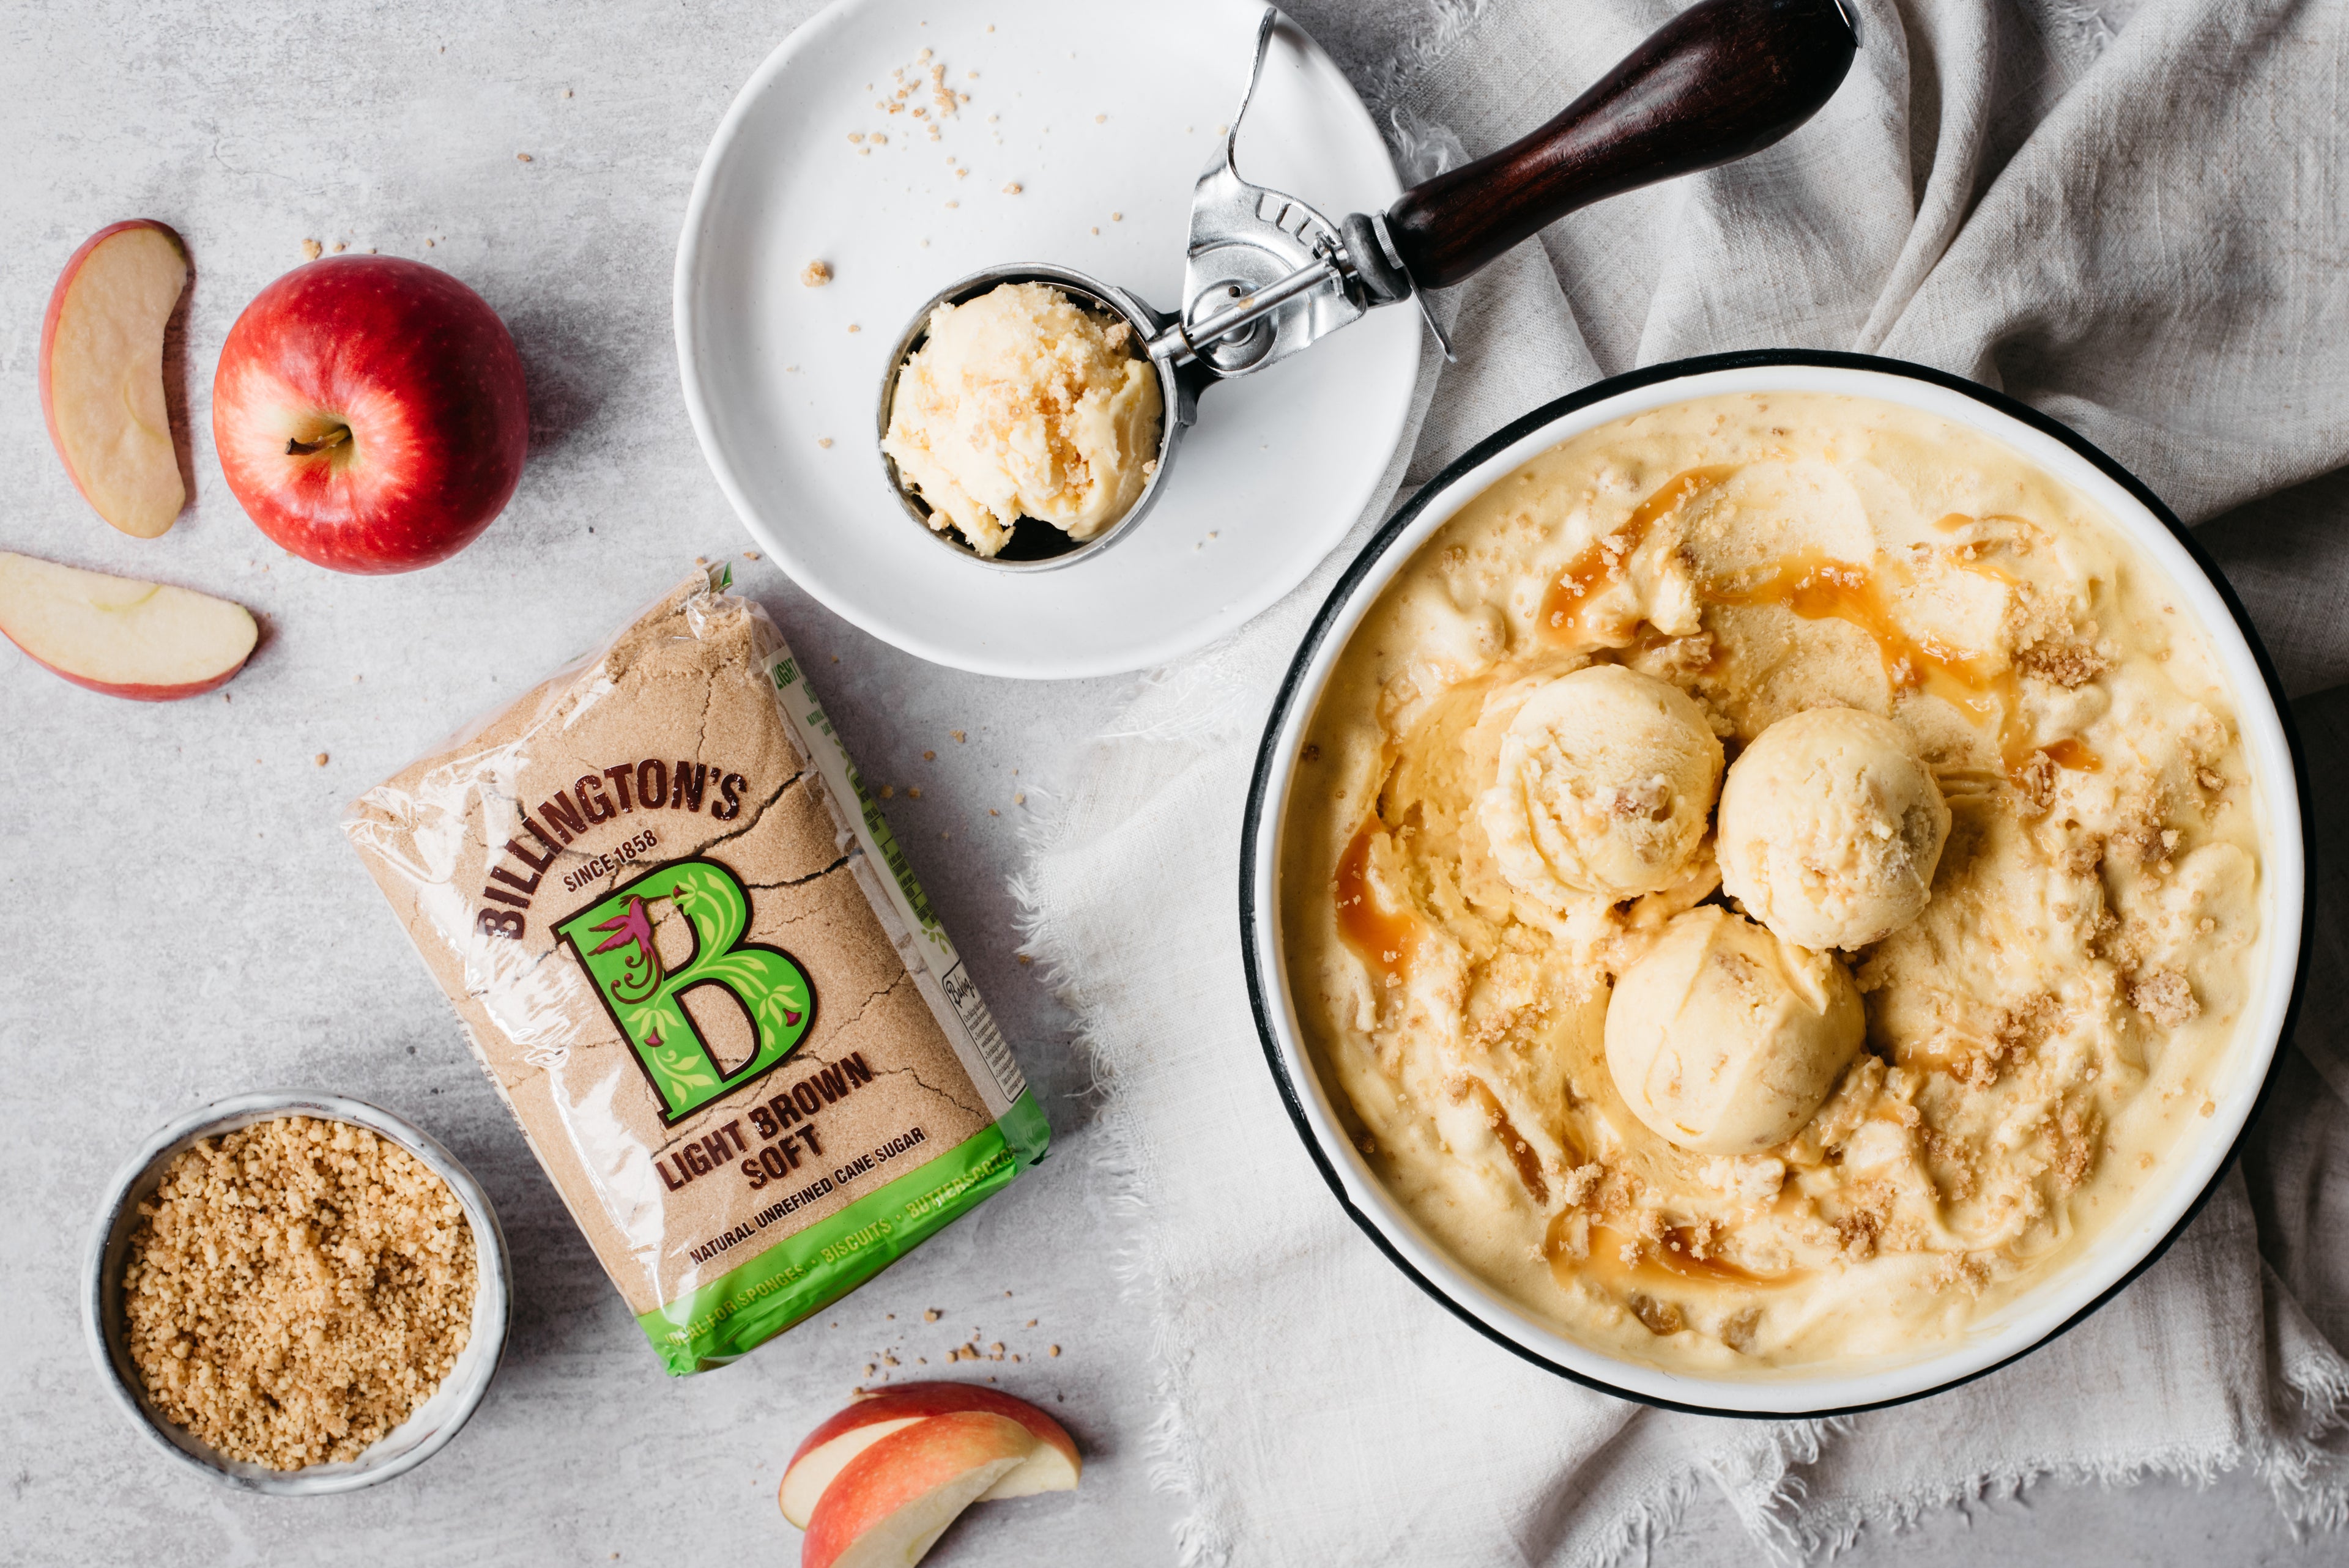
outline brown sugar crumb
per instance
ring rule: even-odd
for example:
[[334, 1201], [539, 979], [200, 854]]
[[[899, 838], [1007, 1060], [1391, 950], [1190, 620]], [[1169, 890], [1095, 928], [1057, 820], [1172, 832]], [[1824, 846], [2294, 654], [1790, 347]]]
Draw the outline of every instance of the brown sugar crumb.
[[202, 1140], [176, 1158], [142, 1212], [122, 1284], [128, 1351], [150, 1399], [164, 1417], [233, 1459], [285, 1470], [353, 1459], [407, 1418], [446, 1378], [468, 1342], [476, 1283], [474, 1241], [460, 1202], [440, 1178], [403, 1149], [363, 1127], [305, 1117], [283, 1117]]
[[917, 799], [922, 798], [922, 791], [919, 786], [908, 786], [906, 792], [909, 798]]
[[816, 443], [821, 449], [828, 449], [834, 444], [832, 437], [820, 437]]
[[933, 750], [926, 750], [923, 755], [926, 761], [935, 761], [936, 753]]
[[2004, 1011], [1993, 1029], [1993, 1041], [1975, 1052], [1952, 1061], [1948, 1068], [1952, 1077], [1972, 1088], [1986, 1088], [1997, 1081], [2005, 1064], [2021, 1062], [2043, 1046], [2064, 1022], [2064, 1008], [2052, 994], [2040, 993]]
[[812, 260], [803, 268], [799, 277], [803, 285], [812, 288], [823, 286], [831, 281], [833, 274], [828, 264], [821, 260]]
[[1004, 193], [1008, 195], [1017, 195], [1021, 193], [1022, 188], [1020, 184], [1015, 181], [1007, 183], [1002, 189]]
[[329, 760], [329, 754], [322, 751], [315, 756], [314, 762], [316, 766], [322, 767], [326, 766]]
[[2068, 689], [2082, 686], [2108, 668], [2108, 662], [2091, 647], [2082, 644], [2042, 643], [2019, 651], [2018, 661], [2024, 668], [2045, 678], [2059, 686]]
[[323, 247], [320, 242], [315, 239], [305, 238], [300, 244], [305, 259], [316, 260], [323, 253]]
[[523, 163], [530, 163], [533, 161], [533, 156], [526, 152], [517, 152], [516, 157], [517, 161]]
[[1048, 1355], [1052, 1357], [1059, 1357], [1061, 1353], [1061, 1347], [1057, 1345], [1051, 1345], [1048, 1350]]
[[2052, 1172], [2066, 1191], [2077, 1187], [2085, 1180], [2095, 1165], [2102, 1128], [2101, 1119], [2092, 1110], [2068, 1106], [2062, 1110], [2053, 1140], [2054, 1160]]
[[2185, 976], [2172, 969], [2156, 969], [2140, 972], [2128, 981], [2127, 991], [2131, 1006], [2165, 1029], [2173, 1029], [2198, 1016], [2200, 1008]]
[[2020, 794], [2034, 813], [2044, 813], [2052, 805], [2055, 788], [2057, 765], [2045, 750], [2036, 750], [2015, 770], [2014, 782]]
[[[2054, 596], [2026, 585], [2018, 588], [2007, 610], [2005, 633], [2017, 664], [2025, 670], [2067, 690], [2085, 684], [2108, 669], [2110, 661], [2095, 649], [2099, 629], [2095, 622], [2075, 623], [2069, 607]], [[1968, 547], [1963, 559], [1971, 560], [1979, 553], [1979, 547]]]
[[940, 1312], [935, 1309], [925, 1311], [924, 1317], [924, 1322], [936, 1322], [941, 1316]]
[[1979, 1258], [1969, 1253], [1943, 1254], [1929, 1280], [1929, 1288], [1940, 1292], [1961, 1290], [1977, 1298], [1989, 1282], [1989, 1267]]
[[1834, 1222], [1840, 1248], [1847, 1256], [1857, 1261], [1875, 1256], [1884, 1228], [1884, 1215], [1873, 1208], [1860, 1207]]

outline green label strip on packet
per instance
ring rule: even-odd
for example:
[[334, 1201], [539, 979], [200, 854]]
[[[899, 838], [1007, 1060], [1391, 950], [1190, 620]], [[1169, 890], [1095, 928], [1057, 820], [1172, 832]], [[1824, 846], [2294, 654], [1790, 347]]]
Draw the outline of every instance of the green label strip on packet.
[[735, 1269], [637, 1319], [670, 1375], [681, 1376], [723, 1366], [861, 1284], [1013, 1180], [1022, 1167], [1040, 1158], [1050, 1139], [1048, 1121], [1030, 1093], [1022, 1093], [997, 1123], [813, 1226], [771, 1247]]

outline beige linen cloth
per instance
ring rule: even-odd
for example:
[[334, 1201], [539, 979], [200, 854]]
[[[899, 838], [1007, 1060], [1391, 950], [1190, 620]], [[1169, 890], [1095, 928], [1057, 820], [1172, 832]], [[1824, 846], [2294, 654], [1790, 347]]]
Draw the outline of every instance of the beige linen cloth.
[[[1695, 1486], [1713, 1483], [1774, 1554], [1815, 1554], [1878, 1524], [2043, 1477], [2107, 1481], [2255, 1466], [2293, 1522], [2333, 1528], [2349, 1512], [2349, 885], [2334, 855], [2316, 883], [2317, 963], [2296, 1044], [2242, 1167], [2159, 1264], [2080, 1328], [2002, 1373], [1921, 1403], [1830, 1422], [1747, 1423], [1653, 1411], [1576, 1387], [1498, 1349], [1419, 1295], [1345, 1219], [1299, 1146], [1263, 1062], [1244, 993], [1236, 913], [1237, 848], [1248, 771], [1272, 692], [1314, 609], [1375, 518], [1311, 582], [1229, 641], [1154, 677], [1067, 789], [1019, 883], [1036, 954], [1078, 1012], [1102, 1084], [1103, 1142], [1132, 1223], [1131, 1287], [1154, 1313], [1162, 1416], [1152, 1439], [1161, 1482], [1178, 1495], [1186, 1563], [1601, 1564], [1653, 1538]], [[2349, 463], [2349, 12], [2343, 0], [2154, 0], [2133, 10], [2041, 0], [1862, 0], [1864, 46], [1837, 98], [1792, 139], [1749, 160], [1575, 214], [1452, 294], [1459, 364], [1422, 377], [1422, 425], [1392, 480], [1410, 487], [1510, 418], [1602, 375], [1682, 356], [1766, 345], [1868, 350], [1945, 367], [2013, 394], [2084, 430], [2202, 530], [2250, 604], [2298, 703], [2323, 822], [2349, 754], [2349, 483], [2323, 477]], [[1489, 0], [1433, 11], [1424, 42], [1381, 85], [1413, 178], [1434, 145], [1489, 151], [1545, 119], [1677, 8], [1668, 0]]]

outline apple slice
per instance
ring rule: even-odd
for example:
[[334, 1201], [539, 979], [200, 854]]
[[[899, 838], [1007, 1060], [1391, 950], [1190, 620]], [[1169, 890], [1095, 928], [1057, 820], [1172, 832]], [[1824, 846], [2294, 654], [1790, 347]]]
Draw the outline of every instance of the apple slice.
[[239, 672], [255, 645], [258, 629], [251, 614], [239, 604], [186, 590], [93, 573], [15, 553], [0, 552], [0, 632], [37, 662], [68, 681], [108, 695], [149, 701], [176, 700], [214, 690]]
[[984, 1410], [1021, 1423], [1039, 1441], [1035, 1452], [986, 1491], [983, 1501], [1076, 1487], [1082, 1464], [1072, 1439], [1055, 1419], [1033, 1405], [981, 1386], [934, 1380], [899, 1385], [859, 1399], [823, 1422], [803, 1441], [788, 1464], [779, 1490], [780, 1509], [792, 1523], [804, 1530], [826, 1488], [852, 1460], [882, 1439], [931, 1417], [960, 1410]]
[[1031, 1456], [1040, 1441], [1022, 1423], [989, 1411], [962, 1410], [922, 1418], [875, 1441], [848, 1462], [825, 1488], [809, 1522], [800, 1558], [803, 1568], [911, 1568], [962, 1511]]
[[39, 392], [49, 433], [70, 477], [84, 498], [113, 527], [134, 537], [155, 538], [170, 529], [187, 499], [169, 421], [162, 364], [166, 328], [190, 273], [185, 248], [173, 230], [148, 219], [113, 224], [89, 238], [69, 258], [47, 302], [37, 357]]

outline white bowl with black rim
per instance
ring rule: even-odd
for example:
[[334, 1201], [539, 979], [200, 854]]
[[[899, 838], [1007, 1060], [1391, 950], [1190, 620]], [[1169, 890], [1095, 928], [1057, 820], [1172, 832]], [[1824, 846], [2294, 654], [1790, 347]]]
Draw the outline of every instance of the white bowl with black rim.
[[[358, 1490], [405, 1474], [447, 1445], [480, 1406], [493, 1378], [507, 1339], [512, 1294], [511, 1264], [501, 1227], [484, 1190], [445, 1148], [413, 1124], [378, 1108], [344, 1097], [293, 1091], [258, 1091], [215, 1100], [159, 1130], [128, 1159], [106, 1191], [88, 1247], [83, 1294], [83, 1326], [101, 1381], [117, 1407], [159, 1451], [176, 1463], [240, 1490], [277, 1496], [319, 1496]], [[156, 1191], [173, 1160], [202, 1140], [295, 1115], [348, 1124], [374, 1131], [416, 1158], [448, 1185], [463, 1207], [474, 1241], [476, 1284], [471, 1326], [466, 1346], [433, 1394], [401, 1424], [352, 1460], [281, 1471], [222, 1454], [156, 1410], [129, 1355], [120, 1293], [129, 1243], [141, 1221], [139, 1206]]]
[[[1594, 1388], [1646, 1403], [1706, 1414], [1767, 1417], [1841, 1413], [1903, 1402], [1971, 1380], [2027, 1354], [2092, 1315], [2159, 1257], [2215, 1191], [2270, 1087], [2297, 1006], [2309, 949], [2307, 781], [2281, 685], [2243, 608], [2182, 524], [2146, 486], [2075, 431], [2017, 401], [1940, 371], [1872, 356], [1761, 350], [1678, 361], [1607, 379], [1527, 414], [1474, 448], [1421, 490], [1362, 550], [1318, 614], [1279, 689], [1256, 762], [1243, 829], [1240, 903], [1244, 963], [1258, 1033], [1284, 1102], [1314, 1161], [1345, 1211], [1405, 1276], [1479, 1332], [1538, 1366]], [[1920, 410], [1991, 438], [2100, 506], [2205, 636], [2233, 702], [2262, 828], [2261, 942], [2254, 965], [2253, 998], [2209, 1088], [2216, 1108], [2169, 1163], [2166, 1177], [2062, 1266], [1953, 1338], [1862, 1367], [1791, 1368], [1737, 1378], [1688, 1375], [1619, 1357], [1577, 1340], [1484, 1282], [1447, 1253], [1390, 1193], [1342, 1129], [1333, 1095], [1299, 1025], [1282, 946], [1279, 848], [1303, 736], [1352, 631], [1420, 547], [1477, 495], [1539, 453], [1588, 430], [1648, 410], [1712, 396], [1801, 392], [1850, 395]]]

